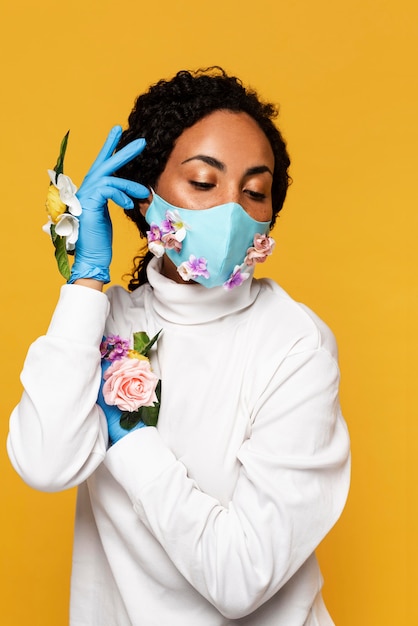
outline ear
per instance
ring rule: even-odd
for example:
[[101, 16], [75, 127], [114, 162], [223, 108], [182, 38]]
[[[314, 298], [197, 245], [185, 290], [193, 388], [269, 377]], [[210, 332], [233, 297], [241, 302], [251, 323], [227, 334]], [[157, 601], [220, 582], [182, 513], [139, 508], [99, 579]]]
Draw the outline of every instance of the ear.
[[137, 200], [141, 214], [145, 217], [145, 215], [151, 203], [153, 198], [152, 193], [150, 193], [150, 194], [147, 198], [143, 199], [139, 199]]

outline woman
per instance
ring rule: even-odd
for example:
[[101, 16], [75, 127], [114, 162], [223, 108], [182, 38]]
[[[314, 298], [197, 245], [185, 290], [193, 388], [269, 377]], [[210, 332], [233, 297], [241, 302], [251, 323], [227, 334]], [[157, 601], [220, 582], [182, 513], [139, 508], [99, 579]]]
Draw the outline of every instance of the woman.
[[[64, 286], [47, 335], [38, 339], [29, 350], [22, 375], [25, 391], [11, 418], [8, 450], [13, 465], [26, 482], [39, 489], [52, 491], [79, 486], [72, 576], [71, 625], [223, 625], [232, 623], [292, 626], [333, 624], [321, 598], [322, 579], [313, 551], [338, 519], [346, 500], [349, 480], [349, 440], [338, 402], [338, 366], [334, 339], [328, 328], [308, 308], [296, 303], [273, 281], [252, 279], [253, 264], [272, 253], [273, 243], [268, 234], [286, 197], [289, 161], [284, 141], [272, 122], [276, 110], [220, 70], [181, 72], [170, 81], [161, 81], [138, 99], [125, 132], [114, 128], [77, 194], [82, 210], [70, 283]], [[119, 287], [100, 293], [109, 278], [111, 228], [106, 201], [110, 198], [124, 208], [148, 241], [150, 251], [138, 262], [128, 292]], [[148, 395], [141, 408], [116, 404], [113, 377], [121, 363], [144, 365], [144, 353], [150, 360]], [[155, 341], [139, 354], [126, 352], [135, 332], [144, 332]], [[159, 406], [157, 427], [150, 425]]]

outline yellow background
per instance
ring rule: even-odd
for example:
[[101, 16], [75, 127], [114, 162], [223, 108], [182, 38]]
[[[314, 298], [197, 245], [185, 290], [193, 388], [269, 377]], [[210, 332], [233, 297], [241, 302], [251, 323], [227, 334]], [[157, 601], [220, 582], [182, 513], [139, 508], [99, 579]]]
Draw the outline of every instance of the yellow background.
[[[124, 123], [136, 95], [160, 77], [169, 77], [179, 69], [219, 64], [257, 88], [263, 97], [281, 104], [280, 125], [290, 147], [294, 183], [275, 233], [278, 250], [263, 270], [281, 283], [293, 296], [309, 305], [332, 327], [338, 339], [342, 372], [342, 403], [352, 438], [353, 460], [352, 490], [343, 517], [318, 550], [325, 581], [324, 595], [337, 626], [418, 624], [416, 597], [417, 576], [413, 567], [416, 558], [417, 409], [414, 401], [417, 300], [416, 267], [417, 207], [417, 39], [418, 5], [415, 0], [320, 0], [196, 1], [80, 0], [2, 0], [0, 19], [1, 99], [1, 237], [0, 244], [2, 357], [0, 361], [1, 442], [6, 440], [8, 417], [20, 394], [19, 374], [28, 345], [45, 330], [62, 282], [56, 269], [51, 244], [40, 228], [46, 219], [43, 208], [48, 182], [46, 168], [54, 166], [61, 137], [71, 127], [66, 171], [78, 185], [113, 123]], [[1, 626], [60, 626], [66, 624], [75, 491], [58, 494], [39, 494], [23, 484], [9, 464], [2, 443], [0, 455], [1, 488], [0, 567]], [[138, 243], [132, 226], [112, 207], [115, 225], [114, 283], [129, 269]]]

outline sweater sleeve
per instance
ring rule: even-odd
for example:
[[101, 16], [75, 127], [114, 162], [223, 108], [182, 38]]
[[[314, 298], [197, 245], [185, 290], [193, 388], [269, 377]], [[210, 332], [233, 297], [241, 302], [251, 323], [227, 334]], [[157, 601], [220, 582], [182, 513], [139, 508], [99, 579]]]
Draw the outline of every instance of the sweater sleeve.
[[252, 419], [252, 433], [238, 452], [241, 470], [232, 498], [227, 506], [223, 506], [213, 497], [201, 491], [196, 483], [188, 477], [186, 468], [167, 448], [157, 430], [150, 428], [133, 433], [110, 449], [105, 460], [107, 467], [127, 492], [139, 517], [157, 539], [184, 577], [228, 619], [238, 619], [254, 611], [276, 593], [306, 561], [339, 517], [347, 497], [350, 467], [349, 440], [345, 423], [341, 416], [338, 399], [338, 369], [333, 358], [326, 350], [319, 348], [290, 355], [279, 364], [260, 397]]
[[69, 488], [85, 480], [105, 457], [107, 444], [107, 430], [102, 412], [96, 403], [100, 379], [100, 354], [99, 347], [109, 306], [107, 297], [102, 293], [78, 285], [65, 285], [46, 335], [39, 338], [30, 347], [21, 376], [24, 389], [21, 400], [12, 413], [7, 446], [10, 459], [17, 472], [32, 487], [46, 491], [55, 491]]

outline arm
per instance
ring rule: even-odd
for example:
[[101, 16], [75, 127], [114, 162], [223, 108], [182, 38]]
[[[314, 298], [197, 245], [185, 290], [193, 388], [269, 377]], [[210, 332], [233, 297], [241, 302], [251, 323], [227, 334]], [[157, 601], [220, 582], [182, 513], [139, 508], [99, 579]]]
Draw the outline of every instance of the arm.
[[99, 347], [108, 310], [108, 298], [99, 292], [110, 279], [109, 268], [112, 255], [112, 229], [107, 203], [109, 198], [124, 208], [133, 208], [132, 197], [141, 198], [148, 196], [148, 189], [137, 183], [113, 176], [114, 172], [141, 152], [146, 144], [143, 139], [136, 140], [114, 153], [122, 132], [119, 126], [111, 130], [104, 145], [85, 178], [77, 194], [81, 207], [79, 236], [75, 248], [75, 258], [69, 282], [76, 284], [63, 288], [61, 298], [46, 336], [38, 339], [29, 350], [21, 378], [25, 390], [19, 405], [12, 414], [8, 442], [8, 450], [12, 463], [20, 475], [35, 488], [46, 490], [66, 489], [86, 479], [105, 456], [107, 440], [107, 429], [103, 414], [96, 404], [101, 375]]
[[129, 495], [138, 516], [157, 539], [184, 577], [227, 618], [237, 619], [254, 611], [279, 590], [309, 557], [339, 517], [346, 499], [349, 480], [349, 446], [347, 430], [341, 417], [338, 400], [338, 368], [328, 352], [318, 348], [289, 356], [281, 363], [259, 401], [250, 438], [242, 446], [238, 454], [242, 469], [229, 505], [223, 507], [216, 499], [201, 491], [196, 483], [187, 476], [187, 470], [166, 447], [156, 429], [148, 428], [125, 438], [108, 452], [105, 464]]
[[21, 376], [24, 389], [20, 403], [12, 413], [7, 447], [12, 464], [25, 481], [33, 487], [48, 491], [54, 491], [71, 487], [86, 479], [102, 460], [106, 452], [107, 442], [107, 432], [105, 423], [101, 423], [101, 413], [96, 403], [101, 371], [99, 347], [109, 307], [107, 297], [102, 293], [80, 286], [63, 286], [60, 299], [46, 335], [36, 340], [29, 350]]

